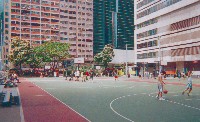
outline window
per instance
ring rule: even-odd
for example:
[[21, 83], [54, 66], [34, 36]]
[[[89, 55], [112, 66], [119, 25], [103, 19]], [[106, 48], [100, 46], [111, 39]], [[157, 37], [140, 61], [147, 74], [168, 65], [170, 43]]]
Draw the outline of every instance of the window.
[[9, 18], [5, 18], [5, 22], [9, 22]]
[[9, 25], [7, 24], [5, 24], [5, 28], [9, 28]]
[[9, 16], [9, 13], [7, 12], [5, 12], [5, 16]]

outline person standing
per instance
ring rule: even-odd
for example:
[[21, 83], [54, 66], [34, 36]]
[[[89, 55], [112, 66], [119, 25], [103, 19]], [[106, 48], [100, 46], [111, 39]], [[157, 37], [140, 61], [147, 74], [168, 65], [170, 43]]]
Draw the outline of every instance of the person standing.
[[163, 91], [163, 87], [165, 83], [163, 81], [163, 73], [161, 72], [158, 76], [158, 93], [156, 97], [157, 99], [162, 100], [166, 100], [162, 97]]
[[94, 74], [93, 70], [91, 70], [90, 73], [90, 79], [93, 80]]
[[179, 70], [178, 70], [177, 76], [180, 82], [181, 74]]
[[[188, 83], [187, 82], [186, 89], [182, 93], [183, 96], [185, 92], [188, 91], [187, 95], [190, 96], [189, 94], [190, 94], [191, 91], [192, 91], [192, 78], [191, 77], [192, 76], [192, 71], [190, 71], [188, 72]], [[189, 91], [188, 90], [189, 90]]]

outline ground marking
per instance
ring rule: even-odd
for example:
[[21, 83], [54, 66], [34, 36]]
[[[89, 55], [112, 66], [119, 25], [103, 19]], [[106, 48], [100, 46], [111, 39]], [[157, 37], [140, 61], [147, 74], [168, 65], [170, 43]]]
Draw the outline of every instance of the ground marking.
[[51, 90], [55, 90], [57, 88], [46, 88], [44, 89]]
[[[194, 107], [181, 103], [170, 100], [163, 100], [165, 101], [176, 104], [184, 106], [190, 108], [195, 109], [200, 111], [200, 108]], [[152, 94], [154, 93], [150, 93], [149, 96], [154, 96]], [[187, 100], [193, 100], [191, 99], [184, 99]], [[172, 93], [177, 93], [175, 92], [169, 92]]]
[[112, 106], [113, 102], [114, 102], [119, 99], [124, 98], [127, 96], [131, 96], [132, 95], [126, 95], [126, 96], [122, 96], [115, 99], [111, 101], [110, 106], [111, 110], [116, 114], [125, 119], [131, 122], [135, 122], [134, 121], [122, 115], [116, 111], [114, 109]]
[[21, 101], [19, 89], [17, 87], [17, 91], [19, 95], [20, 105], [20, 114], [21, 122], [26, 122], [24, 120], [24, 116], [23, 112], [22, 103]]
[[135, 87], [136, 86], [130, 86], [132, 87], [127, 87], [131, 89]]

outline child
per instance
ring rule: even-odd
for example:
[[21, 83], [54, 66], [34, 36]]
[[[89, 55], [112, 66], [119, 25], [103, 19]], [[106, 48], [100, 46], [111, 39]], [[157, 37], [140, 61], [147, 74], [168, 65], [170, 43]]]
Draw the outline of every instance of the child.
[[186, 88], [182, 93], [183, 96], [184, 94], [188, 89], [190, 91], [186, 94], [189, 96], [189, 95], [192, 90], [192, 80], [191, 75], [192, 77], [192, 72], [190, 70], [188, 73], [188, 82]]
[[165, 83], [163, 81], [163, 74], [162, 71], [158, 77], [158, 93], [156, 97], [157, 98], [160, 100], [165, 100], [162, 96], [163, 90], [163, 86]]

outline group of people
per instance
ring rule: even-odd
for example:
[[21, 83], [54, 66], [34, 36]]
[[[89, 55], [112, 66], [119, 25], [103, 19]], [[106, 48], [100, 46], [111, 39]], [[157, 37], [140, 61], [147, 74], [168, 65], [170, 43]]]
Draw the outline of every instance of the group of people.
[[79, 81], [80, 77], [82, 82], [87, 82], [85, 81], [90, 79], [93, 80], [94, 74], [95, 73], [91, 70], [92, 71], [80, 71], [78, 70], [76, 71], [73, 73], [73, 71], [70, 75], [66, 74], [66, 80], [67, 80], [69, 76], [69, 81], [72, 81], [75, 77], [75, 81]]
[[18, 77], [18, 75], [14, 72], [10, 74], [8, 80], [6, 77], [4, 81], [4, 83], [0, 86], [4, 86], [3, 87], [0, 92], [1, 94], [2, 99], [3, 97], [2, 102], [2, 106], [11, 106], [12, 104], [19, 105], [19, 96], [17, 88], [17, 85], [18, 87], [17, 83], [20, 83]]
[[[163, 80], [164, 74], [165, 73], [161, 72], [158, 77], [158, 93], [156, 97], [157, 98], [160, 100], [165, 100], [162, 96], [164, 91], [166, 90], [164, 84], [165, 86], [165, 82]], [[186, 88], [182, 93], [183, 96], [186, 91], [187, 93], [187, 94], [189, 97], [192, 90], [192, 76], [191, 78], [192, 74], [192, 71], [189, 71], [187, 75], [188, 79], [188, 84], [187, 82]]]

